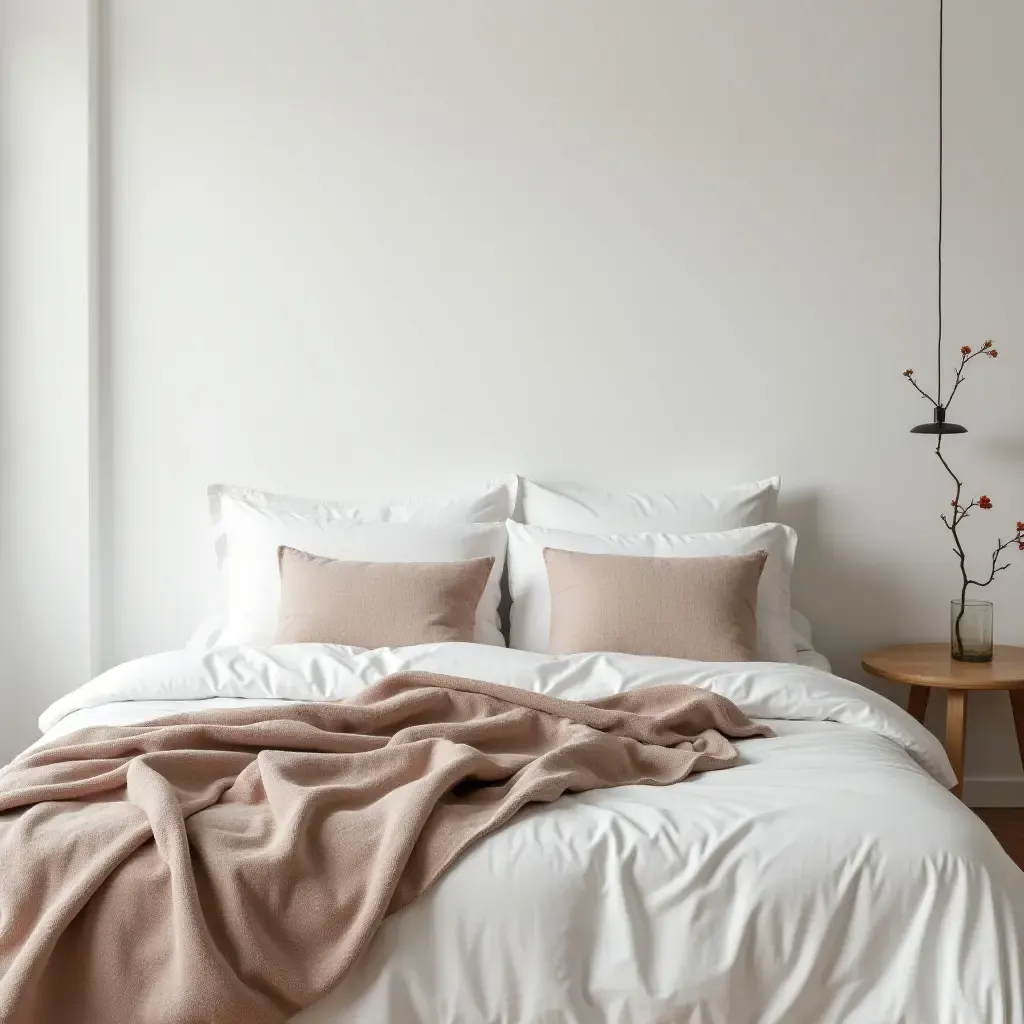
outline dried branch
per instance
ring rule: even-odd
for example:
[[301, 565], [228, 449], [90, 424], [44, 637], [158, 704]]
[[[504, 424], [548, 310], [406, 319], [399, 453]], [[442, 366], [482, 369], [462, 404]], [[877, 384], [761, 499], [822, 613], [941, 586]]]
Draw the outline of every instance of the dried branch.
[[910, 373], [905, 373], [904, 375], [911, 385], [928, 401], [933, 405], [937, 407], [937, 402], [919, 386], [917, 382]]
[[969, 517], [970, 511], [974, 508], [979, 507], [977, 501], [973, 499], [967, 506], [961, 507], [958, 504], [954, 517], [955, 523], [958, 525], [965, 519]]
[[985, 581], [981, 582], [971, 579], [966, 582], [970, 585], [974, 585], [980, 587], [985, 587], [991, 584], [995, 577], [996, 573], [1006, 570], [1010, 567], [1009, 563], [998, 565], [998, 560], [1003, 551], [1014, 544], [1021, 544], [1023, 534], [1018, 530], [1017, 535], [1004, 543], [998, 538], [996, 549], [992, 552], [990, 577]]
[[[956, 475], [942, 455], [941, 450], [941, 445], [942, 435], [940, 435], [936, 445], [935, 453], [946, 470], [956, 484], [956, 492], [954, 502], [954, 506], [960, 508], [960, 496], [962, 488], [962, 482]], [[974, 504], [972, 499], [972, 505]]]
[[998, 356], [998, 352], [993, 346], [993, 342], [987, 340], [980, 349], [973, 352], [969, 346], [962, 346], [961, 351], [961, 362], [956, 371], [956, 375], [950, 395], [944, 407], [948, 409], [958, 389], [965, 379], [964, 372], [966, 365], [973, 360], [980, 356], [994, 358]]
[[[956, 490], [953, 502], [954, 513], [951, 524], [943, 513], [942, 519], [952, 535], [955, 547], [955, 553], [958, 557], [963, 584], [961, 592], [961, 619], [963, 610], [963, 603], [968, 583], [968, 576], [966, 568], [966, 554], [958, 533], [958, 527], [963, 517], [958, 518], [957, 513], [962, 508], [961, 503], [962, 482], [951, 468], [941, 452], [942, 435], [938, 435], [935, 453], [941, 463], [955, 483]], [[957, 622], [958, 644], [960, 619], [958, 618]], [[975, 504], [973, 499], [969, 507]]]
[[[968, 586], [987, 587], [993, 582], [997, 574], [1009, 568], [1011, 563], [1001, 563], [1000, 558], [1005, 550], [1015, 544], [1024, 552], [1024, 521], [1017, 521], [1015, 535], [1008, 541], [997, 540], [997, 546], [992, 553], [989, 576], [981, 581], [970, 578], [966, 564], [966, 553], [958, 531], [964, 520], [969, 517], [974, 509], [989, 510], [994, 506], [986, 494], [962, 504], [963, 483], [948, 463], [941, 450], [943, 435], [939, 434], [936, 442], [935, 455], [955, 485], [955, 494], [951, 504], [952, 514], [942, 513], [940, 519], [952, 536], [954, 543], [953, 551], [959, 561], [961, 580], [960, 610], [955, 622], [955, 639], [961, 658], [964, 652], [961, 625], [965, 611]], [[965, 371], [969, 362], [982, 355], [992, 358], [999, 356], [992, 341], [986, 341], [977, 352], [965, 345], [960, 350], [961, 358], [948, 399], [943, 407], [919, 386], [911, 369], [905, 370], [904, 375], [917, 392], [937, 409], [947, 409], [966, 378]]]

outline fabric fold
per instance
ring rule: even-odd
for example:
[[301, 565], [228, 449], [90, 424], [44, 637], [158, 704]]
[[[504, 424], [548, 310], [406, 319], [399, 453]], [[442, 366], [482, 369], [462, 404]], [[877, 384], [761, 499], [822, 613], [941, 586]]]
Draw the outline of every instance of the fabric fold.
[[58, 1024], [142, 1024], [152, 1021], [277, 1024], [321, 998], [344, 977], [386, 916], [418, 898], [464, 851], [531, 803], [552, 801], [567, 793], [634, 784], [669, 785], [697, 772], [733, 767], [739, 759], [730, 739], [772, 735], [719, 694], [681, 684], [650, 687], [585, 703], [484, 682], [412, 671], [389, 677], [343, 702], [175, 715], [144, 726], [86, 729], [20, 758], [0, 778], [0, 1019], [11, 1024], [43, 1020]]

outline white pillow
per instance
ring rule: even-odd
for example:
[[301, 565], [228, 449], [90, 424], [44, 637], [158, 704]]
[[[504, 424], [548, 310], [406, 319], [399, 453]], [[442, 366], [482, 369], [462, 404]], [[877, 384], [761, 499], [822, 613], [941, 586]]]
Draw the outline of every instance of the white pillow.
[[212, 485], [208, 490], [212, 530], [218, 565], [222, 566], [229, 554], [233, 531], [257, 520], [269, 523], [307, 524], [325, 531], [335, 524], [370, 523], [419, 523], [423, 524], [486, 523], [503, 522], [513, 514], [517, 495], [518, 477], [510, 477], [488, 482], [482, 490], [444, 498], [413, 498], [387, 502], [307, 499], [223, 484]]
[[510, 647], [547, 653], [550, 627], [550, 593], [543, 551], [545, 547], [584, 553], [660, 557], [690, 557], [745, 554], [764, 549], [769, 554], [759, 583], [757, 605], [757, 657], [766, 661], [795, 662], [797, 655], [791, 623], [790, 582], [797, 542], [796, 532], [790, 527], [778, 524], [766, 524], [721, 532], [685, 535], [650, 533], [623, 535], [594, 535], [526, 526], [509, 521], [506, 525], [508, 533], [509, 588], [512, 596]]
[[498, 610], [501, 595], [500, 584], [505, 559], [506, 533], [504, 524], [333, 523], [328, 526], [301, 521], [262, 520], [254, 517], [233, 523], [228, 557], [223, 566], [227, 620], [215, 646], [264, 645], [272, 643], [277, 628], [280, 594], [278, 547], [284, 545], [324, 557], [353, 561], [384, 562], [453, 562], [488, 556], [496, 559], [476, 612], [475, 642], [504, 646]]
[[794, 636], [795, 647], [798, 652], [814, 651], [813, 634], [811, 623], [807, 617], [794, 608], [791, 612], [791, 625]]
[[705, 492], [651, 493], [611, 493], [575, 485], [543, 485], [527, 480], [522, 481], [523, 520], [528, 525], [584, 533], [619, 534], [659, 532], [685, 534], [728, 530], [770, 522], [775, 519], [780, 480], [773, 478]]
[[344, 500], [334, 501], [293, 497], [253, 489], [220, 484], [208, 488], [212, 532], [220, 583], [217, 611], [204, 620], [185, 646], [191, 650], [207, 650], [230, 643], [232, 634], [225, 640], [227, 591], [226, 566], [235, 548], [251, 551], [265, 534], [269, 545], [278, 525], [302, 529], [318, 539], [339, 526], [362, 523], [415, 523], [424, 524], [503, 523], [514, 511], [518, 489], [518, 478], [513, 476], [487, 482], [481, 489], [443, 498], [413, 498], [387, 502]]

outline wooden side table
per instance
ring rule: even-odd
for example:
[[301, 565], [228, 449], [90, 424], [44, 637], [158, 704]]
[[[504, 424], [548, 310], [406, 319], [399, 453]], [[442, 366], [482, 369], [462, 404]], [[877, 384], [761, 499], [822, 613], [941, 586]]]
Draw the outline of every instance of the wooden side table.
[[1024, 763], [1024, 647], [996, 645], [993, 660], [987, 663], [969, 663], [952, 660], [948, 643], [888, 647], [867, 653], [862, 658], [862, 668], [876, 677], [911, 685], [907, 710], [923, 723], [931, 689], [945, 689], [947, 695], [946, 718], [946, 748], [958, 781], [953, 793], [962, 799], [968, 692], [980, 690], [1006, 690], [1010, 698], [1019, 748]]

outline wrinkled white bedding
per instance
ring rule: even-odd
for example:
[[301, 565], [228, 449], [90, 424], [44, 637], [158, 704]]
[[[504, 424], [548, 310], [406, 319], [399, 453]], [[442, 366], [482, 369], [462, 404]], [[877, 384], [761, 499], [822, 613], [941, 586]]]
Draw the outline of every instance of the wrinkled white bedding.
[[686, 1022], [690, 1024], [886, 1024], [890, 1022], [1024, 1024], [1024, 877], [974, 815], [945, 790], [954, 780], [940, 743], [910, 716], [872, 691], [813, 668], [780, 664], [719, 665], [617, 655], [555, 657], [474, 645], [448, 645], [359, 653], [336, 647], [306, 646], [167, 653], [118, 667], [57, 702], [40, 717], [46, 740], [88, 725], [129, 723], [194, 709], [295, 700], [338, 699], [394, 671], [409, 668], [450, 672], [582, 699], [673, 680], [721, 692], [779, 735], [738, 744], [746, 764], [665, 788], [633, 787], [576, 795], [527, 811], [471, 851], [420, 901], [386, 922], [357, 968], [331, 996], [295, 1019], [302, 1024], [453, 1022]]

